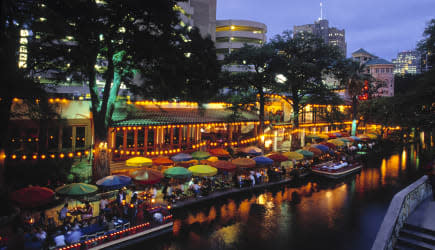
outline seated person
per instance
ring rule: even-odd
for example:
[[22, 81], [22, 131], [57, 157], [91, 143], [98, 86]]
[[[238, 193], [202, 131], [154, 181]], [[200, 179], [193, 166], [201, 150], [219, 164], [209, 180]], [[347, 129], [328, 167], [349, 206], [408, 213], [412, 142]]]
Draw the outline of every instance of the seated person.
[[68, 203], [65, 203], [64, 207], [60, 210], [59, 215], [59, 220], [61, 221], [65, 221], [65, 220], [67, 217], [67, 213], [69, 212], [68, 207]]
[[78, 224], [76, 224], [72, 229], [72, 231], [68, 232], [67, 237], [66, 235], [66, 240], [68, 243], [69, 244], [74, 244], [80, 242], [80, 239], [82, 235], [80, 228]]
[[153, 214], [153, 217], [156, 222], [161, 223], [163, 222], [163, 215], [160, 213], [157, 212]]
[[86, 202], [86, 205], [84, 210], [84, 214], [82, 215], [82, 219], [88, 219], [92, 217], [93, 217], [93, 209], [89, 202]]
[[61, 231], [57, 231], [56, 234], [53, 239], [55, 243], [56, 248], [57, 247], [61, 247], [66, 246], [65, 240], [65, 236], [64, 235]]

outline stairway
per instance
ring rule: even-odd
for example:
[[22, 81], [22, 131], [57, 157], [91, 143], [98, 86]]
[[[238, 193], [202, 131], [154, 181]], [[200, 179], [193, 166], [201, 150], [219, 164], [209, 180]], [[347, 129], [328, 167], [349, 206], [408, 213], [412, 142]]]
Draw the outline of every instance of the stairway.
[[395, 250], [409, 250], [413, 249], [418, 250], [435, 250], [435, 231], [405, 223], [403, 227], [400, 232], [399, 237], [396, 243]]

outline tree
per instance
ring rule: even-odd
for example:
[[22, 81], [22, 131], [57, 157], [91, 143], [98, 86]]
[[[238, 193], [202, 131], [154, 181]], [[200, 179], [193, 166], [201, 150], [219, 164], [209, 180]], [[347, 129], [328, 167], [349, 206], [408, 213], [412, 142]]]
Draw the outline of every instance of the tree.
[[286, 100], [293, 108], [293, 123], [296, 128], [299, 126], [299, 112], [311, 101], [308, 97], [318, 93], [317, 98], [326, 98], [329, 94], [322, 81], [323, 76], [332, 72], [337, 63], [342, 56], [338, 49], [327, 45], [319, 38], [311, 34], [305, 33], [296, 34], [292, 37], [290, 31], [285, 31], [282, 35], [278, 35], [273, 39], [271, 43], [277, 54], [272, 61], [271, 66], [274, 72], [278, 72], [284, 76], [286, 80], [276, 85], [277, 91], [284, 94]]
[[[120, 85], [132, 79], [135, 71], [142, 67], [149, 68], [163, 60], [160, 52], [174, 46], [177, 39], [174, 28], [178, 22], [177, 14], [173, 8], [175, 1], [155, 1], [151, 2], [136, 0], [129, 1], [117, 0], [109, 0], [102, 2], [91, 0], [72, 0], [67, 2], [58, 0], [38, 1], [38, 10], [31, 27], [35, 37], [32, 41], [30, 53], [33, 59], [31, 64], [34, 75], [50, 76], [56, 81], [66, 82], [68, 78], [88, 84], [91, 96], [91, 110], [93, 118], [94, 146], [95, 152], [93, 164], [93, 178], [96, 180], [109, 174], [109, 161], [107, 152], [105, 148], [107, 135]], [[97, 84], [97, 79], [103, 79], [104, 87], [101, 91]]]
[[428, 23], [423, 33], [423, 37], [424, 37], [417, 45], [418, 50], [419, 50], [424, 57], [425, 57], [424, 60], [426, 60], [426, 64], [432, 69], [435, 64], [435, 19], [431, 19]]
[[260, 126], [258, 130], [263, 131], [264, 125], [264, 108], [266, 101], [266, 97], [267, 91], [271, 89], [272, 87], [274, 75], [270, 68], [270, 64], [275, 53], [272, 47], [266, 44], [260, 47], [245, 44], [243, 47], [233, 52], [225, 58], [225, 63], [230, 67], [236, 63], [243, 70], [240, 72], [236, 72], [228, 75], [228, 79], [229, 87], [234, 89], [235, 93], [243, 91], [245, 96], [242, 100], [246, 100], [246, 93], [253, 93], [257, 96], [258, 94], [258, 101], [260, 106], [259, 111]]

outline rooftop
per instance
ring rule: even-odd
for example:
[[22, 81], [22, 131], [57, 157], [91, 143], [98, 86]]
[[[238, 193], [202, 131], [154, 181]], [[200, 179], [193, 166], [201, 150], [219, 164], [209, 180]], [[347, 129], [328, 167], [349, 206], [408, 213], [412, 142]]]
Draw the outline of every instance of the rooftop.
[[380, 58], [374, 58], [376, 59], [372, 59], [366, 62], [366, 65], [392, 65], [394, 64], [384, 59]]

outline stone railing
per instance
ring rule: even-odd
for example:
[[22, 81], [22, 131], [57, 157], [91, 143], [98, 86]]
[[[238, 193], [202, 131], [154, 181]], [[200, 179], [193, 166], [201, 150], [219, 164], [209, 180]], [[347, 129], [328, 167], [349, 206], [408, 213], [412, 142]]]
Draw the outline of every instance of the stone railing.
[[432, 191], [431, 186], [428, 180], [428, 176], [424, 176], [419, 179], [395, 195], [392, 200], [379, 230], [371, 250], [392, 250], [396, 243], [400, 231], [408, 217], [421, 202], [432, 195]]

